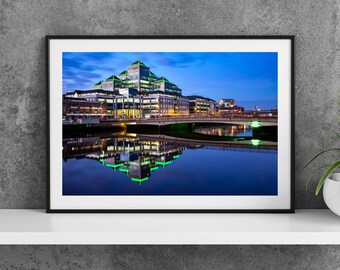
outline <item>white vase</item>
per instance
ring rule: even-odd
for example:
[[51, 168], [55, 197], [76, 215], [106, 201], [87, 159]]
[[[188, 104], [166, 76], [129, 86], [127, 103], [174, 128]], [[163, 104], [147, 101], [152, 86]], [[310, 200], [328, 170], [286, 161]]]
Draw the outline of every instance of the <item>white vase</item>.
[[340, 216], [340, 173], [334, 173], [329, 176], [325, 181], [323, 188], [323, 197], [326, 204], [331, 211]]

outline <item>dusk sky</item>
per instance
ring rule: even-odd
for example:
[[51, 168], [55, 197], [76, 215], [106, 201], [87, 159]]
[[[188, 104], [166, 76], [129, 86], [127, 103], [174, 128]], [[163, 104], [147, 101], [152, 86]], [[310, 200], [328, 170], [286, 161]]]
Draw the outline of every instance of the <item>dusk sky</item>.
[[278, 76], [277, 57], [277, 53], [273, 52], [247, 53], [203, 53], [188, 52], [172, 53], [155, 52], [147, 53], [114, 53], [108, 52], [98, 53], [88, 52], [90, 53], [63, 52], [63, 92], [67, 92], [75, 90], [88, 90], [100, 80], [105, 80], [112, 75], [117, 75], [128, 67], [134, 61], [139, 60], [146, 64], [158, 77], [163, 76], [181, 88], [183, 95], [198, 95], [211, 98], [217, 101], [222, 98], [232, 98], [237, 100], [237, 104], [246, 108], [244, 109], [251, 109], [256, 105], [263, 109], [269, 109], [277, 107], [277, 80]]

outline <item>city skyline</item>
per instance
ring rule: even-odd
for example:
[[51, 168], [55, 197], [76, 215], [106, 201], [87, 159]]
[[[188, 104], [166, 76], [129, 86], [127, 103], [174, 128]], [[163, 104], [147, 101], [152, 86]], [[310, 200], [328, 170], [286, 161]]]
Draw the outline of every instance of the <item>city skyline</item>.
[[[277, 195], [277, 110], [269, 110], [277, 107], [277, 53], [65, 53], [63, 59], [64, 90], [62, 115], [63, 119], [63, 196], [79, 196], [136, 195], [141, 196], [204, 195], [246, 195], [250, 196], [265, 195]], [[249, 181], [236, 182], [232, 185], [227, 181], [220, 181], [221, 177], [232, 180], [246, 172], [241, 178]], [[251, 149], [246, 154], [231, 150], [229, 145], [239, 148]], [[107, 138], [95, 138], [104, 130], [113, 133]], [[78, 138], [73, 137], [73, 131], [80, 132]], [[248, 106], [242, 100], [253, 99]], [[247, 170], [243, 170], [245, 162], [253, 166], [247, 165]], [[93, 180], [97, 177], [101, 179], [99, 183]], [[87, 134], [85, 139], [82, 135], [83, 130]], [[81, 168], [75, 175], [75, 168]], [[228, 159], [228, 164], [221, 160]]]
[[117, 75], [124, 70], [132, 63], [138, 59], [146, 64], [158, 77], [163, 76], [181, 88], [183, 96], [197, 95], [207, 97], [217, 101], [222, 98], [232, 98], [238, 100], [238, 105], [243, 106], [248, 109], [256, 105], [263, 109], [269, 109], [277, 107], [277, 53], [268, 52], [244, 53], [182, 53], [112, 53], [107, 52], [99, 53], [89, 53], [67, 52], [63, 54], [63, 93], [75, 90], [88, 90], [99, 81], [104, 80], [113, 75]]

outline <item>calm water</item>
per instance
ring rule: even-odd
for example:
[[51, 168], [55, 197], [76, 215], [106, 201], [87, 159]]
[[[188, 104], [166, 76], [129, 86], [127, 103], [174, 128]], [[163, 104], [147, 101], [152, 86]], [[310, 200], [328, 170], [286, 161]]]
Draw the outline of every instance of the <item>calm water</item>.
[[185, 144], [174, 141], [159, 140], [148, 137], [113, 137], [106, 138], [95, 137], [85, 138], [76, 138], [63, 140], [63, 195], [70, 195], [277, 195], [277, 150], [262, 150], [250, 145], [245, 148], [224, 148], [212, 145], [206, 146], [190, 142]]
[[194, 132], [206, 135], [222, 136], [243, 137], [252, 137], [253, 135], [252, 129], [250, 126], [242, 125], [236, 126], [238, 125], [228, 125], [230, 126], [214, 127], [209, 127], [197, 128]]

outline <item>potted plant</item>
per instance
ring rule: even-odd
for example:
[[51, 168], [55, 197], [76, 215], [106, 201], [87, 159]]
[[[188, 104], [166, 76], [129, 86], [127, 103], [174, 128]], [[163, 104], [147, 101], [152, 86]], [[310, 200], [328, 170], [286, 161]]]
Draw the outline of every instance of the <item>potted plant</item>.
[[[310, 180], [318, 173], [322, 171], [321, 177], [318, 180], [317, 187], [316, 185], [315, 195], [319, 194], [323, 187], [323, 193], [324, 201], [331, 211], [340, 216], [340, 173], [336, 173], [336, 170], [340, 167], [340, 163], [339, 154], [340, 148], [329, 148], [322, 151], [312, 158], [302, 169], [304, 169], [311, 164], [318, 158], [326, 153], [332, 152], [337, 154], [336, 158], [331, 164], [323, 165], [319, 167], [312, 171], [307, 180], [306, 185], [306, 189], [307, 191]], [[340, 131], [335, 128], [331, 126], [327, 126], [334, 134], [336, 136], [336, 140], [340, 138]], [[337, 120], [340, 121], [340, 115], [336, 115]], [[340, 106], [340, 98], [338, 97], [337, 102]]]

